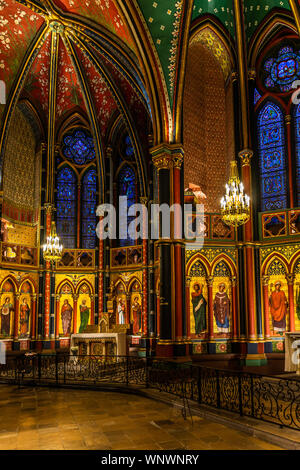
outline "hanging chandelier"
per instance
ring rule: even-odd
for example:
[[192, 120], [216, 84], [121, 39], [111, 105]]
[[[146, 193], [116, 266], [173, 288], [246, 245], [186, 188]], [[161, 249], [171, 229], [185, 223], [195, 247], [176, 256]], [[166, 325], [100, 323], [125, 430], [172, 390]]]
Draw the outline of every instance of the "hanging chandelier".
[[226, 187], [226, 194], [222, 197], [221, 202], [221, 210], [222, 220], [228, 225], [234, 226], [236, 230], [236, 228], [244, 224], [249, 220], [250, 216], [250, 197], [244, 193], [244, 187], [242, 182], [240, 181], [238, 173], [237, 165], [235, 160], [230, 162], [230, 177], [228, 182], [225, 187]]
[[55, 221], [52, 221], [51, 228], [50, 236], [47, 237], [47, 241], [46, 242], [43, 246], [43, 255], [45, 260], [50, 262], [53, 264], [60, 261], [62, 257], [63, 246], [64, 245], [60, 244], [60, 240], [57, 234], [56, 229]]

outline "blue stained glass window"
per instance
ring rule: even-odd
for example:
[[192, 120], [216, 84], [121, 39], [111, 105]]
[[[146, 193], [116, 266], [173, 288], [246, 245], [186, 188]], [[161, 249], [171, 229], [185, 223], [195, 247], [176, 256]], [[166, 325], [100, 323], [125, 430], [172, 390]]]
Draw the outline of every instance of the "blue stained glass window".
[[133, 146], [131, 140], [129, 136], [127, 135], [125, 138], [125, 143], [126, 147], [125, 152], [127, 157], [129, 157], [133, 156], [134, 152]]
[[255, 106], [261, 97], [261, 95], [255, 87], [254, 94], [254, 104]]
[[264, 65], [265, 78], [264, 83], [267, 88], [278, 88], [282, 92], [287, 92], [292, 89], [292, 85], [294, 81], [300, 78], [300, 55], [298, 51], [296, 54], [291, 46], [286, 46], [281, 48], [279, 52], [277, 57], [267, 59]]
[[[127, 207], [129, 211], [130, 206], [136, 203], [136, 179], [134, 170], [128, 165], [125, 165], [121, 170], [119, 174], [119, 196], [127, 196]], [[127, 239], [120, 240], [120, 246], [135, 245], [136, 241], [131, 240], [129, 236], [127, 231]], [[129, 226], [130, 222], [136, 217], [129, 217], [128, 215], [127, 221]], [[125, 232], [129, 227], [120, 226], [119, 229]]]
[[63, 147], [62, 151], [64, 156], [69, 159], [73, 161], [76, 165], [83, 165], [92, 161], [95, 157], [95, 151], [94, 147], [93, 138], [87, 134], [84, 130], [80, 130], [76, 129], [72, 134], [65, 135], [63, 139]]
[[97, 193], [97, 177], [95, 168], [90, 168], [85, 174], [82, 181], [82, 203], [81, 207], [82, 211], [81, 231], [82, 237], [82, 248], [89, 249], [94, 249], [96, 246], [96, 215]]
[[278, 106], [271, 102], [267, 102], [261, 110], [258, 116], [258, 129], [259, 151], [261, 187], [262, 205], [262, 211], [286, 208], [287, 204], [286, 164], [284, 126], [283, 114]]
[[77, 190], [77, 179], [71, 167], [65, 166], [58, 172], [57, 179], [57, 194], [56, 198], [57, 202], [57, 231], [65, 248], [76, 248], [76, 224]]
[[300, 204], [300, 105], [298, 104], [295, 109], [294, 115], [295, 131], [296, 153], [296, 166], [297, 194], [297, 199], [298, 207]]

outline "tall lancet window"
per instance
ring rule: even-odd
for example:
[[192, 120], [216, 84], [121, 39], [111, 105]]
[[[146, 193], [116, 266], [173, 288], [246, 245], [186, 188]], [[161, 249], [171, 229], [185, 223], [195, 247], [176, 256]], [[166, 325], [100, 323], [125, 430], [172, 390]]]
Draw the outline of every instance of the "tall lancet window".
[[261, 188], [261, 210], [264, 211], [276, 209], [282, 209], [287, 207], [287, 193], [286, 170], [285, 142], [284, 131], [284, 120], [281, 108], [272, 102], [267, 102], [260, 111], [258, 117], [258, 140]]
[[[127, 211], [131, 206], [131, 205], [136, 203], [136, 176], [134, 171], [130, 165], [125, 165], [121, 168], [118, 179], [119, 192], [119, 196], [127, 196]], [[128, 225], [136, 218], [133, 216], [127, 218], [127, 227], [125, 218], [120, 224], [119, 227], [119, 232], [127, 233], [127, 239], [120, 239], [120, 246], [135, 245], [138, 241], [130, 239], [128, 232]]]
[[97, 182], [96, 169], [93, 167], [84, 174], [82, 181], [82, 211], [81, 234], [82, 240], [81, 247], [87, 249], [94, 249], [96, 245], [96, 214], [97, 192]]
[[297, 198], [297, 202], [298, 208], [300, 205], [300, 105], [299, 103], [295, 109], [294, 117], [295, 133], [296, 155], [296, 184]]
[[77, 200], [77, 179], [73, 170], [69, 166], [65, 166], [57, 173], [57, 230], [60, 237], [65, 248], [74, 248], [76, 245], [76, 222]]

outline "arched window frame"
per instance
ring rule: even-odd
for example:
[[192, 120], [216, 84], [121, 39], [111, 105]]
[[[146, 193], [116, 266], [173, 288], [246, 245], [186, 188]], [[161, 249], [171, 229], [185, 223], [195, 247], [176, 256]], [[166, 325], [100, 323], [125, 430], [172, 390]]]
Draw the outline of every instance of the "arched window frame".
[[[77, 216], [77, 186], [78, 176], [72, 167], [68, 164], [63, 164], [58, 170], [56, 178], [56, 205], [57, 211], [56, 215], [57, 223], [57, 230], [63, 244], [64, 248], [74, 248], [76, 244]], [[69, 173], [70, 179], [63, 175]]]
[[[125, 161], [121, 163], [117, 172], [117, 178], [118, 196], [123, 196], [128, 195], [128, 190], [126, 194], [120, 187], [121, 183], [122, 185], [121, 179], [125, 171], [130, 171], [134, 181], [134, 186], [132, 189], [130, 198], [127, 199], [127, 212], [131, 205], [137, 203], [137, 181], [136, 172], [132, 164]], [[120, 246], [130, 246], [135, 245], [139, 241], [130, 239], [128, 232], [128, 228], [130, 223], [134, 220], [134, 216], [127, 216], [127, 239], [120, 239], [119, 242]], [[125, 227], [119, 227], [119, 234], [121, 229], [125, 231]]]
[[[66, 136], [75, 135], [77, 130], [86, 133], [89, 140], [91, 138], [87, 129], [79, 126], [66, 131], [61, 138], [62, 143], [60, 152], [60, 156], [57, 163], [56, 180], [56, 200], [57, 212], [56, 216], [57, 220], [57, 231], [61, 239], [64, 248], [69, 249], [95, 249], [97, 245], [96, 226], [96, 211], [98, 199], [98, 178], [97, 167], [95, 159], [88, 158], [85, 162], [81, 164], [77, 163], [69, 157], [64, 155], [63, 148], [63, 143]], [[67, 203], [68, 209], [64, 214], [60, 215], [59, 183], [59, 176], [64, 168], [68, 168], [74, 176], [73, 196]], [[70, 237], [64, 234], [63, 226], [72, 214], [72, 236]], [[87, 175], [92, 171], [95, 176], [92, 191], [88, 191], [86, 185]], [[93, 197], [91, 203], [88, 196], [89, 192]], [[94, 236], [91, 235], [94, 230]]]
[[[259, 164], [261, 203], [261, 211], [284, 209], [288, 207], [287, 172], [288, 168], [287, 161], [286, 143], [284, 117], [284, 112], [277, 101], [269, 99], [265, 99], [261, 104], [257, 112], [257, 133]], [[273, 109], [277, 114], [279, 118], [262, 122], [263, 115], [268, 107]], [[273, 135], [268, 143], [266, 131], [273, 131]], [[276, 160], [268, 157], [274, 157], [276, 152], [277, 164]]]

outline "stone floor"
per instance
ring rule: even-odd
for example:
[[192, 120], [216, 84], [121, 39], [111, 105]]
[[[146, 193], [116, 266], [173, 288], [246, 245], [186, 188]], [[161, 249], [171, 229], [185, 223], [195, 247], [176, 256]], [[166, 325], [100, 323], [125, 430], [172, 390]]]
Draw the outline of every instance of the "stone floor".
[[0, 450], [86, 450], [90, 449], [103, 450], [173, 450], [183, 449], [204, 450], [276, 450], [280, 448], [241, 432], [199, 417], [184, 420], [180, 411], [176, 408], [144, 397], [119, 393], [96, 391], [38, 388], [23, 388], [19, 389], [15, 386], [0, 385]]

